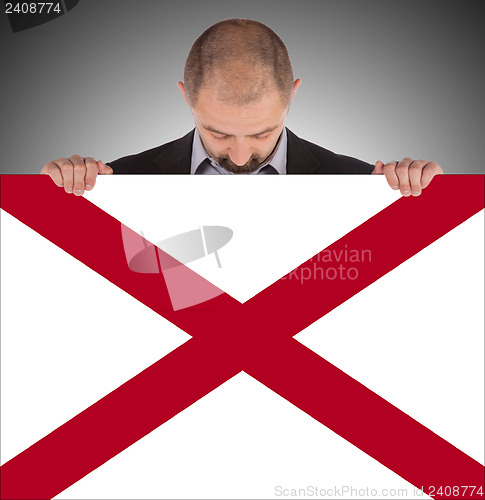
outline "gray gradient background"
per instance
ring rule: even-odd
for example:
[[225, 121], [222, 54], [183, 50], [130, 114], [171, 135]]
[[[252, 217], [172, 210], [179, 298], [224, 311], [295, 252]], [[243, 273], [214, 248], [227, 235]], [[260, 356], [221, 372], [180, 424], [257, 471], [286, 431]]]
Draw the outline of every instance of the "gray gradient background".
[[230, 16], [258, 19], [273, 28], [287, 44], [296, 76], [303, 80], [286, 123], [296, 134], [329, 149], [368, 161], [399, 159], [406, 156], [437, 161], [447, 173], [485, 172], [481, 156], [484, 138], [483, 57], [485, 38], [478, 1], [292, 1], [246, 1], [82, 0], [73, 10], [56, 20], [24, 32], [11, 34], [5, 13], [0, 15], [0, 65], [1, 173], [38, 173], [47, 161], [76, 153], [108, 161], [147, 149], [182, 136], [193, 127], [191, 114], [175, 84], [182, 79], [185, 58], [195, 38], [212, 23]]

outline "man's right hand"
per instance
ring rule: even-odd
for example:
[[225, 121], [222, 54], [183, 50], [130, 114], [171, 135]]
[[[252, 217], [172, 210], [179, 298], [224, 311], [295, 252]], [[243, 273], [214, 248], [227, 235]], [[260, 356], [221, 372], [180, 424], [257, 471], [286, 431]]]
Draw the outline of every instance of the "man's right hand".
[[73, 193], [77, 196], [81, 196], [87, 190], [91, 190], [95, 185], [97, 174], [113, 174], [112, 168], [106, 165], [100, 160], [96, 161], [94, 158], [88, 157], [84, 158], [78, 155], [74, 155], [69, 158], [60, 158], [57, 160], [48, 162], [42, 169], [40, 173], [45, 175], [49, 175], [58, 187], [63, 187], [67, 193]]

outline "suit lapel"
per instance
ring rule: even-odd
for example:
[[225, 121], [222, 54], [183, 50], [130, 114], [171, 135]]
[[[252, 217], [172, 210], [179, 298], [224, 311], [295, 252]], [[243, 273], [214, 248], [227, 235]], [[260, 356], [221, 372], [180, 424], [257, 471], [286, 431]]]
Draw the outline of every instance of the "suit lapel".
[[190, 174], [191, 161], [194, 130], [193, 130], [180, 139], [174, 141], [153, 160], [160, 170], [160, 174]]
[[287, 174], [313, 174], [320, 166], [320, 162], [310, 150], [304, 141], [298, 137], [287, 128]]

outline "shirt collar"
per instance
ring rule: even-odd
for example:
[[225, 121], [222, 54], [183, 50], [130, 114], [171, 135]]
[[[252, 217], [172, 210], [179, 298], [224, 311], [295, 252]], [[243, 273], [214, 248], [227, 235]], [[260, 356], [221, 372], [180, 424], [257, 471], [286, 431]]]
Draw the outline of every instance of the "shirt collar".
[[[269, 164], [276, 170], [278, 174], [286, 174], [287, 154], [287, 136], [286, 127], [284, 127], [274, 151], [257, 170], [252, 174], [257, 174], [262, 168]], [[210, 157], [203, 144], [197, 129], [196, 127], [194, 134], [191, 162], [191, 174], [195, 174], [197, 170], [204, 160], [208, 159], [216, 170], [221, 173], [232, 173], [223, 169], [216, 163], [214, 159]]]

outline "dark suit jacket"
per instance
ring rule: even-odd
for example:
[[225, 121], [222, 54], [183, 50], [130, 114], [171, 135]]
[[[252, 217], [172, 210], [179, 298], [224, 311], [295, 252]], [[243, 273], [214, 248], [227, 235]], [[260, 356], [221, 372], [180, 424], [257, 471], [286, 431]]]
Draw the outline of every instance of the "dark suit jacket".
[[[337, 154], [300, 138], [287, 129], [287, 174], [370, 174], [374, 167], [370, 164], [354, 158]], [[115, 174], [190, 174], [192, 148], [194, 129], [191, 132], [179, 139], [137, 154], [121, 158], [107, 164], [113, 168]]]

